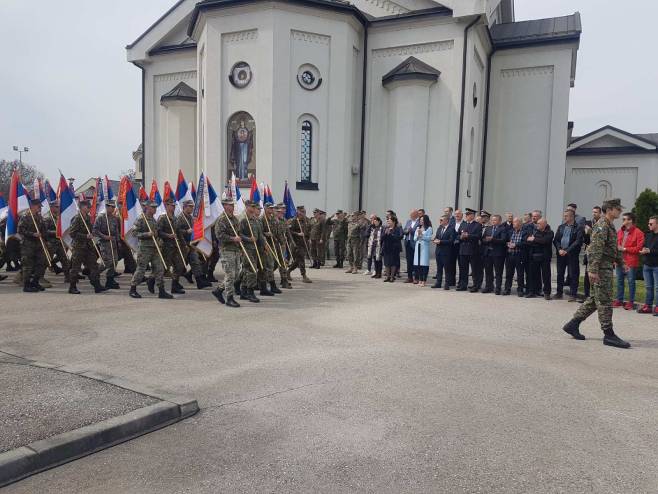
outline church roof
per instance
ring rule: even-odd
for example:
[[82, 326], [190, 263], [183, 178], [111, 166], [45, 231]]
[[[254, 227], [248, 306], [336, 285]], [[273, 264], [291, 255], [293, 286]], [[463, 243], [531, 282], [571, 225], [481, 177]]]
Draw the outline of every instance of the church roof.
[[161, 96], [161, 103], [165, 101], [190, 101], [197, 102], [197, 94], [196, 90], [192, 88], [183, 82], [179, 82], [173, 89]]
[[582, 29], [580, 12], [567, 16], [498, 24], [491, 27], [490, 31], [494, 45], [497, 49], [518, 47], [528, 45], [579, 40]]
[[[610, 125], [607, 125], [581, 136], [573, 136], [570, 141], [567, 150], [567, 154], [623, 154], [658, 153], [658, 133], [636, 134], [628, 132]], [[607, 142], [601, 141], [608, 138]]]
[[412, 56], [410, 56], [382, 77], [382, 84], [385, 86], [395, 81], [404, 80], [424, 80], [437, 81], [440, 75], [440, 71]]

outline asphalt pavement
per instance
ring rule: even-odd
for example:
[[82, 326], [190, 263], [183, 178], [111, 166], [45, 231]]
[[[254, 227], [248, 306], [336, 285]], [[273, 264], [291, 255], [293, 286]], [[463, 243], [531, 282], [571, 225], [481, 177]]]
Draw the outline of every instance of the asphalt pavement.
[[658, 491], [658, 319], [615, 309], [616, 331], [634, 345], [626, 351], [603, 346], [595, 317], [582, 325], [587, 341], [573, 341], [559, 329], [577, 307], [573, 303], [438, 290], [376, 280], [326, 268], [308, 271], [315, 283], [302, 286], [297, 272], [293, 291], [233, 310], [220, 306], [208, 291], [192, 290], [172, 301], [161, 301], [145, 292], [142, 300], [129, 299], [126, 289], [94, 296], [88, 284], [80, 283], [83, 295], [69, 296], [60, 280], [44, 294], [22, 294], [13, 283], [0, 282], [3, 311], [0, 327], [0, 350], [37, 360], [60, 364], [71, 370], [105, 373], [199, 400], [200, 413], [174, 425], [35, 476], [4, 489], [7, 494], [43, 492], [92, 493], [342, 492], [641, 493]]

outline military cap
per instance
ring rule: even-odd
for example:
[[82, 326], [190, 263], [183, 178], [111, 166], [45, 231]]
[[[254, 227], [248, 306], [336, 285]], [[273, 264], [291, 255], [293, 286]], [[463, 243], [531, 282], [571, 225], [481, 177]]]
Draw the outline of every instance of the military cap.
[[79, 202], [79, 206], [90, 206], [90, 201], [87, 199], [81, 199]]
[[243, 201], [245, 206], [248, 207], [253, 206], [254, 202], [249, 199], [247, 199]]
[[167, 205], [173, 205], [175, 204], [175, 200], [170, 197], [164, 200], [164, 204]]
[[260, 203], [255, 201], [252, 203], [253, 207], [260, 209], [262, 209], [262, 207]]
[[194, 205], [194, 201], [192, 200], [184, 200], [182, 204], [183, 206], [187, 206]]
[[278, 203], [275, 205], [275, 209], [280, 210], [284, 210], [286, 209], [286, 205], [283, 203]]
[[235, 202], [232, 195], [229, 191], [224, 191], [222, 194], [221, 199], [221, 203], [224, 204], [230, 204], [234, 206]]
[[475, 214], [476, 212], [476, 211], [470, 208], [465, 208], [465, 214]]
[[325, 215], [326, 213], [325, 211], [318, 209], [318, 213], [322, 215]]
[[305, 206], [301, 205], [299, 206], [297, 206], [296, 209], [300, 211], [305, 211]]
[[111, 207], [115, 208], [116, 206], [116, 202], [113, 200], [110, 200], [106, 201], [106, 207]]
[[264, 203], [264, 208], [273, 208], [274, 206], [274, 204], [273, 203], [268, 201]]
[[483, 210], [479, 212], [480, 216], [486, 217], [490, 217], [491, 215], [490, 213], [485, 210]]
[[41, 203], [40, 199], [36, 198], [37, 199], [30, 199], [29, 203], [31, 204], [29, 205], [40, 205]]
[[320, 211], [318, 208], [314, 208], [313, 211], [314, 214], [317, 213], [321, 212]]
[[148, 200], [144, 202], [144, 205], [150, 207], [157, 208], [158, 206], [157, 202], [149, 200]]
[[604, 201], [602, 205], [602, 208], [606, 210], [611, 209], [624, 209], [624, 205], [623, 207], [619, 198], [614, 198]]
[[363, 210], [359, 211], [359, 214], [364, 215], [368, 214], [367, 213], [367, 211]]
[[52, 201], [51, 200], [50, 205], [52, 207], [59, 207], [60, 203], [59, 200], [56, 199]]
[[335, 214], [337, 215], [345, 213], [344, 212], [344, 211], [340, 209], [338, 209]]

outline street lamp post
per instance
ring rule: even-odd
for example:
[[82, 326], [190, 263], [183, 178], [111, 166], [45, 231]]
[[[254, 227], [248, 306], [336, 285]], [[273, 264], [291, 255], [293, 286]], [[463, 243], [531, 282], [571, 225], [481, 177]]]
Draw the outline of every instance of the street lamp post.
[[29, 152], [29, 148], [24, 146], [13, 146], [13, 150], [19, 153], [19, 164], [22, 170], [22, 153], [25, 152], [25, 153]]

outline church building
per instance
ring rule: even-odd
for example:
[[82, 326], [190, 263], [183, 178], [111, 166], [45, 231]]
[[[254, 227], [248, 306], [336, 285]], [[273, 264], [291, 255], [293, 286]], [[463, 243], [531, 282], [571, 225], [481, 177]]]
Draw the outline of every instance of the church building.
[[515, 22], [513, 0], [267, 0], [180, 0], [127, 49], [128, 60], [142, 70], [143, 179], [174, 180], [179, 168], [191, 179], [204, 170], [219, 188], [234, 173], [245, 187], [251, 174], [271, 186], [278, 201], [287, 180], [296, 203], [332, 212], [338, 209], [395, 210], [403, 219], [414, 206], [436, 213], [448, 205], [518, 213], [539, 207], [557, 224], [565, 203], [578, 199], [565, 196], [568, 145], [574, 154], [568, 119], [570, 89], [574, 84], [581, 27], [580, 15]]

